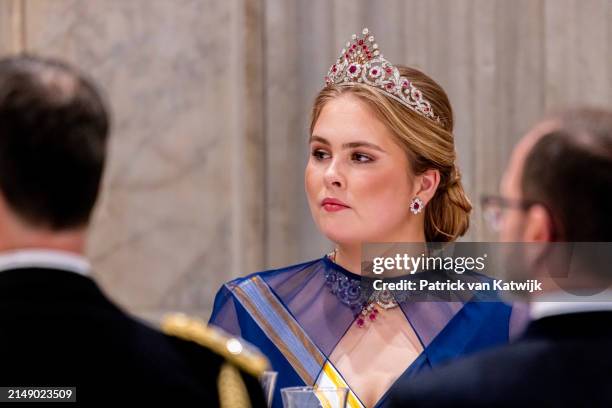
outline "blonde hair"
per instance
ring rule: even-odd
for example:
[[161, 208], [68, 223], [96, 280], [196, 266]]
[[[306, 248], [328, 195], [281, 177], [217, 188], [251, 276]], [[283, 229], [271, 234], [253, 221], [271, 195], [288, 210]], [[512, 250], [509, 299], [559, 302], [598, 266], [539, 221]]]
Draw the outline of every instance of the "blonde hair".
[[472, 206], [462, 186], [460, 173], [455, 164], [456, 158], [453, 133], [453, 115], [449, 99], [444, 90], [433, 80], [417, 69], [397, 65], [401, 75], [409, 79], [423, 94], [424, 98], [430, 102], [433, 112], [440, 118], [439, 122], [426, 118], [408, 108], [371, 86], [358, 84], [354, 86], [328, 86], [320, 91], [315, 100], [312, 111], [310, 130], [311, 134], [315, 124], [323, 108], [327, 102], [344, 94], [351, 94], [368, 104], [382, 121], [392, 132], [406, 153], [413, 173], [418, 175], [429, 169], [437, 169], [440, 174], [440, 183], [434, 195], [425, 208], [425, 239], [430, 242], [444, 242], [453, 241], [464, 234], [469, 227], [469, 216]]

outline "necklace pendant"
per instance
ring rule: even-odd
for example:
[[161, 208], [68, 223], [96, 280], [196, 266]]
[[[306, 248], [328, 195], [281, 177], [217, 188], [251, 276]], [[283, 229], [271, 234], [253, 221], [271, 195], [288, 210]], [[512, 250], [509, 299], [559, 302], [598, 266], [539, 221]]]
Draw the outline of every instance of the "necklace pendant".
[[379, 310], [374, 302], [370, 302], [365, 306], [363, 307], [361, 311], [356, 320], [356, 323], [359, 328], [364, 328], [366, 321], [375, 322], [379, 314]]
[[384, 290], [386, 291], [375, 291], [370, 297], [367, 304], [362, 309], [356, 320], [356, 323], [359, 328], [364, 328], [366, 321], [375, 322], [379, 314], [379, 308], [383, 310], [388, 310], [397, 307], [398, 303], [391, 292]]

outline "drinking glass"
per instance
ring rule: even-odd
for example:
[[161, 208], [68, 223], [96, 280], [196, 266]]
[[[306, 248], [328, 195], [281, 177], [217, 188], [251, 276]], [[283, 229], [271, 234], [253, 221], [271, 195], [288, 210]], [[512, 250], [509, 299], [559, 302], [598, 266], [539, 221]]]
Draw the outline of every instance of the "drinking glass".
[[348, 394], [348, 388], [342, 387], [316, 387], [309, 386], [305, 387], [292, 387], [280, 389], [284, 408], [345, 408]]

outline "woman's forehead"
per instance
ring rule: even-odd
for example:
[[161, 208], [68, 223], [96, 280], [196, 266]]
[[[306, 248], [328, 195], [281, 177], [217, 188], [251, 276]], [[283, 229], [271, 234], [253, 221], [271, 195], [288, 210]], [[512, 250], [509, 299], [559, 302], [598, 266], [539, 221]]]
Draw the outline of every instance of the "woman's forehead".
[[358, 139], [372, 143], [385, 144], [393, 143], [391, 131], [386, 126], [377, 116], [372, 109], [367, 103], [352, 95], [348, 94], [344, 94], [327, 102], [323, 108], [314, 126], [312, 136], [316, 136], [327, 139], [331, 143], [339, 142], [344, 143], [352, 141], [351, 139]]

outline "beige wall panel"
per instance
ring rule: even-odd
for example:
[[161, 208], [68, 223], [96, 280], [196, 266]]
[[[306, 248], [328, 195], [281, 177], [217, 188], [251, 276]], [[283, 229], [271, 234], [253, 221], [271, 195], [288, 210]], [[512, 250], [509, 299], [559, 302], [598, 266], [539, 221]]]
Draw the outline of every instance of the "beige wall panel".
[[247, 7], [244, 2], [138, 0], [81, 2], [32, 0], [27, 2], [27, 42], [31, 51], [65, 58], [90, 73], [107, 92], [115, 117], [102, 199], [97, 209], [89, 250], [94, 262], [97, 276], [110, 293], [129, 309], [146, 316], [156, 316], [165, 310], [183, 309], [204, 315], [208, 313], [215, 292], [222, 282], [244, 271], [262, 267], [263, 221], [260, 193], [263, 172], [259, 154], [263, 146], [261, 102], [262, 89], [261, 42], [256, 38], [261, 12], [255, 2]]

